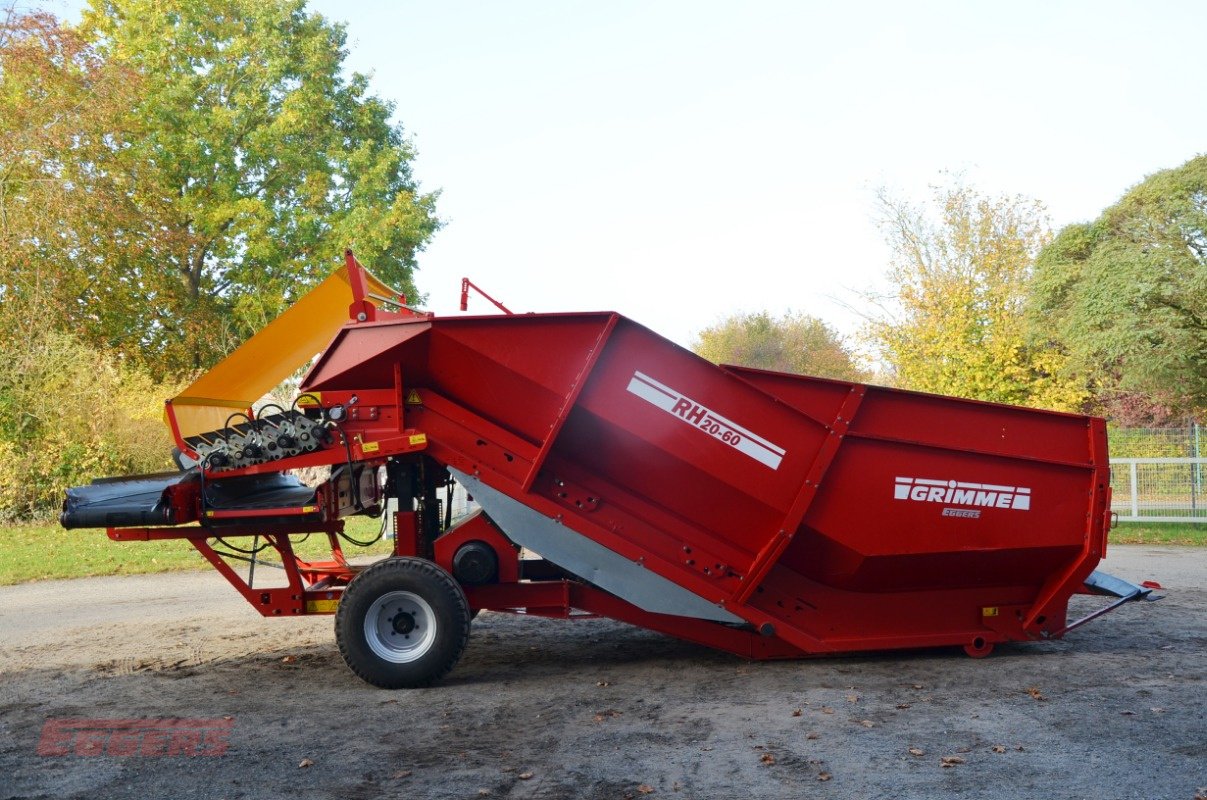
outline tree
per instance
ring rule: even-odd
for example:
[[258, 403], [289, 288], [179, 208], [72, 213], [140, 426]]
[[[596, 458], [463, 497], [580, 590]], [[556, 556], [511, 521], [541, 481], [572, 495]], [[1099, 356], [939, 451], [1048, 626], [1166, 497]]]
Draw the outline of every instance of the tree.
[[[369, 94], [364, 75], [344, 76], [345, 38], [343, 28], [305, 10], [304, 0], [92, 0], [79, 29], [62, 35], [78, 38], [85, 63], [130, 77], [120, 119], [108, 119], [102, 135], [85, 147], [52, 141], [31, 157], [34, 171], [83, 196], [106, 197], [119, 213], [74, 216], [53, 248], [36, 232], [23, 243], [44, 264], [53, 263], [70, 289], [61, 308], [62, 325], [160, 376], [208, 366], [329, 272], [348, 245], [383, 278], [414, 297], [415, 254], [440, 225], [434, 214], [435, 194], [420, 192], [410, 170], [413, 152], [400, 127], [391, 123], [392, 105]], [[29, 116], [40, 101], [35, 91], [5, 91], [0, 119]], [[46, 73], [52, 80], [75, 79], [75, 67]], [[59, 125], [75, 134], [75, 119], [67, 116]]]
[[713, 362], [854, 381], [863, 381], [867, 377], [855, 364], [853, 357], [842, 338], [828, 324], [811, 316], [789, 313], [777, 319], [766, 312], [734, 315], [700, 332], [691, 346], [695, 353]]
[[1068, 370], [1088, 376], [1103, 409], [1132, 408], [1138, 403], [1160, 410], [1162, 406], [1184, 413], [1203, 414], [1207, 409], [1207, 156], [1198, 156], [1177, 168], [1155, 173], [1128, 191], [1093, 222], [1069, 225], [1039, 254], [1033, 285], [1032, 318], [1036, 325], [1050, 329], [1069, 351]]
[[1086, 393], [1077, 381], [1061, 374], [1064, 357], [1060, 349], [1031, 339], [1023, 315], [1034, 257], [1051, 236], [1044, 208], [1038, 201], [1020, 197], [986, 197], [966, 185], [935, 188], [932, 211], [881, 192], [882, 227], [892, 254], [888, 276], [896, 293], [880, 306], [885, 312], [869, 323], [865, 332], [886, 364], [895, 383], [904, 388], [998, 402], [1069, 410], [1078, 409]]
[[[122, 229], [136, 216], [116, 178], [93, 168], [112, 147], [111, 132], [120, 128], [139, 87], [137, 75], [105, 61], [76, 31], [62, 27], [54, 17], [46, 13], [18, 14], [10, 9], [0, 24], [0, 299], [0, 324], [12, 334], [28, 320], [63, 322], [73, 312], [79, 312], [78, 299], [88, 284], [105, 280], [95, 271], [65, 269], [79, 254], [96, 250], [96, 243], [79, 238], [88, 229]], [[8, 344], [18, 344], [24, 337], [13, 335]]]

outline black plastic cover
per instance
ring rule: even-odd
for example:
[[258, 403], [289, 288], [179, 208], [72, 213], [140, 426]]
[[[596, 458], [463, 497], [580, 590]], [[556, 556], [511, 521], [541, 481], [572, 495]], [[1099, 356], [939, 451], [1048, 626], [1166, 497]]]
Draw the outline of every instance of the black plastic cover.
[[67, 489], [60, 520], [63, 528], [95, 528], [176, 524], [175, 514], [167, 500], [166, 490], [171, 486], [184, 482], [200, 480], [196, 469], [183, 472], [174, 472], [117, 478], [99, 479], [88, 485]]
[[[201, 480], [196, 467], [184, 471], [118, 478], [99, 479], [88, 485], [68, 489], [60, 518], [61, 525], [67, 529], [173, 525], [192, 520], [178, 520], [168, 498], [167, 491], [171, 486]], [[275, 472], [263, 474], [205, 481], [205, 509], [232, 510], [257, 510], [277, 508], [294, 508], [315, 504], [315, 489], [304, 484], [294, 476]]]

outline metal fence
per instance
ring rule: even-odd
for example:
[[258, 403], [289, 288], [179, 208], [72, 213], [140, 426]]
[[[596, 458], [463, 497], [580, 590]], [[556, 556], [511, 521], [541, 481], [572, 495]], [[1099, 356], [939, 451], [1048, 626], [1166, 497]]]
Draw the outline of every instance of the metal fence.
[[1203, 448], [1207, 445], [1207, 438], [1198, 424], [1174, 428], [1148, 429], [1141, 428], [1112, 430], [1110, 434], [1112, 501], [1112, 509], [1120, 521], [1174, 522], [1192, 522], [1207, 523], [1207, 458]]

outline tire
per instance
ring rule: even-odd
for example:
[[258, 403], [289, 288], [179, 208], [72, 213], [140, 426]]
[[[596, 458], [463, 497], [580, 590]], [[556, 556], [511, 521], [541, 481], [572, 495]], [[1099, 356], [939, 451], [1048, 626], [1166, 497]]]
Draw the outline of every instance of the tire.
[[463, 590], [450, 574], [432, 562], [418, 558], [401, 557], [386, 559], [368, 568], [355, 577], [343, 594], [335, 616], [335, 635], [341, 656], [352, 671], [369, 684], [385, 689], [418, 688], [432, 685], [446, 675], [458, 661], [469, 638], [470, 611]]

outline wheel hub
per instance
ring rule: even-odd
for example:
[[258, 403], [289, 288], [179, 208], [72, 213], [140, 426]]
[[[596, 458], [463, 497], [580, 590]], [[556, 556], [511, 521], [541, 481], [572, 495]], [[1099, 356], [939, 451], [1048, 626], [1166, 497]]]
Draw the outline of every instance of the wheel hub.
[[381, 659], [394, 663], [408, 663], [420, 659], [431, 649], [437, 638], [437, 621], [432, 608], [426, 600], [418, 594], [408, 591], [392, 591], [381, 595], [372, 604], [364, 619], [363, 629], [366, 642], [373, 653]]
[[410, 633], [415, 630], [416, 626], [415, 618], [412, 614], [399, 610], [399, 612], [395, 615], [391, 621], [395, 633], [405, 635]]

